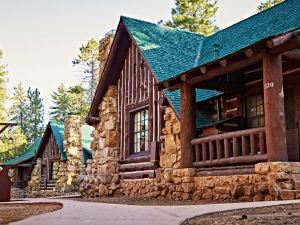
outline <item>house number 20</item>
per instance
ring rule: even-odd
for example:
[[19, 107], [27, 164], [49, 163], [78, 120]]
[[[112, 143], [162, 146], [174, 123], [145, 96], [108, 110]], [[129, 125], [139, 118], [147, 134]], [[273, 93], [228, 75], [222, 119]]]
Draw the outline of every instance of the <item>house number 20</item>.
[[274, 83], [272, 82], [268, 82], [264, 84], [264, 89], [273, 88], [274, 87]]

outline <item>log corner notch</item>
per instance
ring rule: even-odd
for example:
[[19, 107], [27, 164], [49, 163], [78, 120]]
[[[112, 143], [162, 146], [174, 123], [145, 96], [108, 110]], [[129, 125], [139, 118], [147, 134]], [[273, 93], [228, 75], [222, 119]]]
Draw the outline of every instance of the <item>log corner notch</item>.
[[282, 66], [282, 62], [281, 55], [275, 55], [266, 53], [263, 57], [263, 78], [264, 100], [265, 120], [266, 138], [266, 142], [268, 157], [268, 161], [274, 162], [277, 161], [287, 161], [288, 159], [286, 141], [286, 126], [285, 121], [284, 100], [283, 85]]
[[193, 151], [193, 147], [191, 143], [192, 139], [195, 137], [196, 127], [196, 116], [195, 93], [195, 87], [186, 83], [187, 82], [182, 82], [180, 86], [181, 99], [180, 118], [180, 122], [181, 130], [180, 134], [181, 152], [181, 168], [192, 168], [193, 166], [194, 156]]

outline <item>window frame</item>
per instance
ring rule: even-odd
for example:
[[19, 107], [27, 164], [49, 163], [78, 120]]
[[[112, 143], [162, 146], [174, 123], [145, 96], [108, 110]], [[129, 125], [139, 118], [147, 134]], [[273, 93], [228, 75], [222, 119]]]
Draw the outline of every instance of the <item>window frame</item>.
[[[151, 119], [150, 116], [150, 112], [149, 105], [148, 105], [135, 109], [129, 111], [129, 147], [128, 156], [134, 156], [149, 155], [151, 151], [150, 146], [151, 148], [150, 141], [150, 136], [151, 130], [150, 123]], [[137, 152], [135, 152], [135, 134], [138, 132], [135, 132], [135, 115], [145, 110], [149, 111], [148, 112], [148, 150]]]
[[[58, 160], [51, 160], [50, 163], [50, 167], [49, 180], [56, 180], [58, 179], [59, 165], [60, 161]], [[58, 165], [56, 173], [56, 177], [53, 177], [54, 167], [55, 163], [59, 164]]]
[[[264, 127], [265, 125], [265, 116], [264, 101], [264, 97], [263, 93], [254, 93], [256, 94], [247, 95], [245, 98], [245, 116], [247, 128], [255, 128]], [[253, 116], [248, 115], [249, 105], [249, 98], [255, 98], [255, 110], [256, 108], [255, 114], [257, 115]], [[257, 126], [255, 127], [250, 126], [249, 120], [256, 120]], [[259, 106], [262, 106], [263, 114], [257, 114], [257, 110]], [[257, 104], [257, 100], [258, 96], [261, 96], [262, 100], [262, 104]], [[263, 125], [262, 126], [258, 125], [260, 124], [260, 121], [261, 117], [263, 121]]]

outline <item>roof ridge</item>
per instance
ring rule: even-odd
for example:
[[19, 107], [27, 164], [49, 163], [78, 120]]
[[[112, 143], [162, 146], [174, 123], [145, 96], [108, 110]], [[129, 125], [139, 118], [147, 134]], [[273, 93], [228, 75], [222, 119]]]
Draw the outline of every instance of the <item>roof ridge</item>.
[[166, 25], [162, 25], [152, 22], [151, 22], [144, 20], [130, 17], [121, 15], [120, 20], [125, 19], [134, 20], [140, 22], [141, 22], [149, 24], [154, 25], [161, 28], [162, 29], [166, 29], [166, 28], [175, 30], [181, 32], [192, 34], [200, 37], [206, 38], [206, 36], [193, 32], [186, 30], [181, 29], [179, 28], [171, 27]]

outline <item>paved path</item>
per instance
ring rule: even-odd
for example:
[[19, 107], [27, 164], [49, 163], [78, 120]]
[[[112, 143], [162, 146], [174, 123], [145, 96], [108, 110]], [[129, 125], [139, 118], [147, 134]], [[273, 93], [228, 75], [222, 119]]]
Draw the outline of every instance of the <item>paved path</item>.
[[291, 203], [300, 203], [300, 200], [284, 201], [235, 203], [201, 205], [181, 206], [140, 206], [130, 205], [112, 204], [88, 202], [82, 202], [66, 199], [32, 199], [28, 202], [60, 202], [64, 205], [62, 209], [54, 212], [36, 216], [17, 222], [10, 224], [21, 225], [174, 225], [178, 224], [187, 218], [192, 217], [196, 215], [220, 211], [235, 209], [266, 206]]

